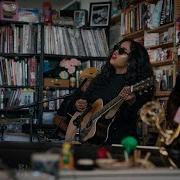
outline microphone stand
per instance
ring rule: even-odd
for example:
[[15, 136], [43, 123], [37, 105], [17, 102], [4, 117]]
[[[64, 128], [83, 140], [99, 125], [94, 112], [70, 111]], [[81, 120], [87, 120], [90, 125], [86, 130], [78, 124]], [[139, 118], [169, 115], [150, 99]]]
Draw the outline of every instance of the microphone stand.
[[78, 116], [74, 121], [73, 119], [73, 123], [77, 128], [75, 136], [75, 141], [79, 141], [79, 142], [83, 143], [81, 137], [81, 121], [84, 117], [92, 108], [92, 106], [88, 106], [85, 110], [86, 111], [82, 112], [82, 114]]
[[[29, 112], [31, 116], [30, 121], [30, 142], [32, 142], [33, 134], [33, 121], [34, 107], [38, 106], [39, 105], [47, 102], [54, 101], [60, 99], [64, 99], [73, 95], [77, 93], [86, 82], [87, 80], [87, 78], [85, 78], [80, 85], [76, 90], [75, 92], [68, 94], [58, 97], [54, 98], [50, 98], [46, 100], [40, 101], [25, 105], [19, 106], [14, 108], [8, 109], [6, 110], [17, 110], [25, 108], [29, 108]], [[56, 133], [59, 127], [57, 127], [55, 131]]]
[[40, 101], [25, 105], [19, 106], [14, 108], [6, 109], [7, 110], [19, 110], [25, 108], [29, 108], [30, 120], [29, 119], [30, 129], [30, 142], [32, 142], [33, 138], [33, 121], [34, 107], [38, 106], [39, 105], [47, 102], [54, 101], [60, 99], [64, 99], [73, 95], [75, 93], [69, 93], [71, 94], [67, 94], [59, 97], [47, 99], [47, 100]]

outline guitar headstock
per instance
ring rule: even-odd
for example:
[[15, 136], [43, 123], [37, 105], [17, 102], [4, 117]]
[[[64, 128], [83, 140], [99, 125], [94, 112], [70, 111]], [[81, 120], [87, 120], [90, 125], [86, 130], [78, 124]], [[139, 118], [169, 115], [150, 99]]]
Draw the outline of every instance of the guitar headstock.
[[140, 81], [139, 83], [135, 83], [137, 84], [131, 86], [131, 92], [145, 91], [153, 86], [154, 82], [153, 77], [148, 77], [150, 78], [145, 78], [147, 79]]

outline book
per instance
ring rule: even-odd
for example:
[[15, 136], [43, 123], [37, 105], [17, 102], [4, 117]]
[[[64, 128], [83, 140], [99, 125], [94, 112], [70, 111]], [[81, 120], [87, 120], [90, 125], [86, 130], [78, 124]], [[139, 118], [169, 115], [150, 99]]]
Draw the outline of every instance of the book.
[[18, 11], [18, 21], [29, 22], [38, 23], [40, 20], [39, 10], [36, 8], [19, 8]]
[[176, 43], [179, 44], [180, 44], [180, 17], [176, 19]]
[[159, 45], [159, 33], [145, 33], [144, 36], [144, 46], [147, 47], [158, 45]]

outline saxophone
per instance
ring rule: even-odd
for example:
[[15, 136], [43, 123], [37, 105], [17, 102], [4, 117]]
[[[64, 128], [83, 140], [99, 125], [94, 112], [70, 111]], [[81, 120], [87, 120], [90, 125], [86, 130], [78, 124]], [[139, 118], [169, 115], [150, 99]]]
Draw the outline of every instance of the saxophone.
[[170, 157], [168, 152], [165, 147], [171, 145], [175, 139], [179, 136], [180, 132], [180, 123], [178, 126], [175, 130], [164, 130], [161, 125], [163, 121], [164, 121], [166, 120], [165, 115], [165, 111], [162, 107], [158, 101], [149, 101], [151, 102], [147, 102], [145, 105], [144, 104], [140, 110], [140, 116], [142, 121], [148, 125], [152, 126], [157, 128], [161, 137], [162, 143], [164, 143], [165, 144], [160, 144], [159, 150], [160, 154], [167, 158], [172, 167], [177, 168], [177, 165], [171, 157]]
[[158, 101], [149, 101], [151, 102], [147, 102], [145, 105], [144, 104], [140, 110], [140, 116], [142, 121], [148, 125], [155, 127], [156, 127], [160, 134], [162, 138], [162, 141], [166, 144], [164, 145], [169, 145], [179, 136], [180, 132], [180, 125], [174, 130], [164, 130], [161, 125], [163, 121], [165, 121], [166, 120], [165, 115], [165, 111], [163, 107], [162, 107]]

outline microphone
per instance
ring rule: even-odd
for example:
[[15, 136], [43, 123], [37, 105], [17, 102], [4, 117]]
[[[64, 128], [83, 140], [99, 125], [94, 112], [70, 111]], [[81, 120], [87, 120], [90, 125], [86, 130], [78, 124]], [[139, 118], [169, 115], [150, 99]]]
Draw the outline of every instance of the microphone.
[[179, 124], [180, 124], [180, 106], [177, 110], [173, 120], [175, 120], [173, 121]]

